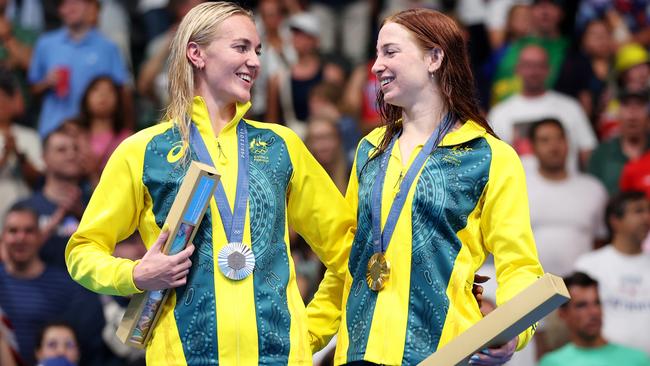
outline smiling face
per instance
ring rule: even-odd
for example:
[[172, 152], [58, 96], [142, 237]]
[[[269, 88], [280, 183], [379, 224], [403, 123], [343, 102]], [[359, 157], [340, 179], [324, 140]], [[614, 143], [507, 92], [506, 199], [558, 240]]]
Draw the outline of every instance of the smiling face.
[[217, 29], [217, 37], [205, 47], [201, 47], [192, 42], [188, 46], [188, 56], [198, 70], [196, 74], [196, 82], [199, 93], [204, 97], [211, 97], [219, 103], [226, 105], [237, 102], [244, 103], [251, 99], [251, 89], [260, 67], [259, 55], [261, 48], [259, 37], [254, 24], [249, 17], [242, 15], [234, 15], [222, 22]]
[[377, 58], [372, 68], [372, 72], [376, 74], [386, 102], [395, 106], [404, 107], [411, 105], [421, 99], [421, 92], [432, 88], [429, 73], [437, 70], [439, 64], [435, 65], [429, 52], [423, 51], [409, 31], [402, 26], [396, 23], [389, 22], [380, 29], [377, 45]]

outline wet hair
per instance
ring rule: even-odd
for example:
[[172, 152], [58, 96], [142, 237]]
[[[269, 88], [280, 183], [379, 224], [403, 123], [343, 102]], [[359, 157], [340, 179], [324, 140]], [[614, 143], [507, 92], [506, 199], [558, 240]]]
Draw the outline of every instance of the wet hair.
[[[382, 27], [388, 23], [396, 23], [408, 30], [414, 37], [421, 48], [426, 51], [441, 48], [445, 55], [439, 69], [433, 73], [440, 87], [443, 102], [447, 110], [462, 122], [472, 120], [483, 127], [487, 132], [496, 137], [496, 135], [481, 113], [478, 102], [475, 97], [475, 85], [470, 66], [466, 42], [460, 27], [453, 19], [437, 11], [419, 8], [402, 11], [385, 19], [382, 23]], [[385, 102], [383, 93], [380, 88], [377, 98], [377, 102], [382, 120], [387, 129], [373, 157], [380, 155], [388, 146], [392, 138], [400, 132], [402, 127], [398, 122], [402, 116], [402, 108]]]
[[172, 41], [170, 48], [168, 77], [169, 81], [168, 87], [169, 93], [173, 97], [166, 109], [164, 119], [171, 121], [179, 128], [183, 141], [188, 143], [191, 111], [194, 95], [194, 67], [187, 57], [187, 47], [190, 42], [194, 42], [204, 48], [214, 40], [218, 28], [226, 19], [236, 15], [243, 15], [254, 21], [252, 13], [237, 4], [221, 1], [219, 2], [208, 2], [197, 5], [186, 14], [180, 23]]

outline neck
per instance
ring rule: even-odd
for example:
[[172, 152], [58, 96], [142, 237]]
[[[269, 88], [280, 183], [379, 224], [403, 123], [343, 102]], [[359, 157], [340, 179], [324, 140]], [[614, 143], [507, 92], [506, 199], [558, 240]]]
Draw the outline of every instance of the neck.
[[0, 129], [5, 130], [9, 129], [9, 128], [11, 125], [12, 124], [10, 119], [8, 118], [0, 118]]
[[59, 198], [63, 194], [67, 193], [71, 188], [78, 185], [78, 180], [70, 178], [69, 179], [65, 178], [57, 177], [52, 174], [48, 174], [46, 177], [45, 184], [43, 188], [43, 195], [51, 201], [57, 202]]
[[561, 181], [567, 179], [568, 175], [568, 174], [565, 168], [553, 169], [546, 169], [540, 166], [538, 169], [539, 174], [546, 179], [554, 181]]
[[586, 338], [581, 337], [575, 334], [571, 334], [571, 341], [577, 346], [583, 348], [594, 348], [601, 347], [607, 344], [607, 342], [600, 333], [597, 337], [592, 339]]
[[101, 117], [99, 118], [94, 118], [91, 123], [90, 126], [91, 133], [95, 133], [104, 132], [108, 130], [112, 130], [112, 119], [108, 117]]
[[45, 268], [45, 264], [37, 257], [26, 263], [16, 263], [9, 261], [5, 261], [5, 268], [8, 274], [15, 278], [24, 279], [33, 279], [39, 276], [44, 272]]
[[236, 112], [236, 103], [225, 104], [219, 103], [212, 99], [206, 99], [206, 104], [215, 136], [218, 136], [221, 131], [225, 126], [225, 125], [231, 121], [234, 116]]
[[625, 135], [621, 137], [621, 145], [623, 153], [630, 159], [635, 159], [641, 156], [645, 150], [647, 141], [647, 136], [644, 134], [640, 134], [636, 135]]
[[305, 64], [310, 63], [319, 62], [319, 59], [316, 53], [312, 52], [307, 52], [309, 53], [304, 53], [298, 54], [298, 58], [297, 62], [300, 64]]
[[536, 36], [542, 38], [551, 39], [558, 38], [560, 34], [559, 30], [555, 29], [551, 29], [551, 30], [538, 31], [533, 34]]
[[532, 97], [538, 97], [543, 95], [546, 93], [546, 89], [523, 89], [521, 93], [523, 96], [531, 98]]
[[82, 38], [90, 29], [90, 27], [84, 24], [79, 24], [81, 25], [68, 26], [68, 30], [70, 35], [72, 39], [78, 40]]
[[627, 235], [619, 234], [614, 236], [612, 243], [613, 247], [618, 251], [623, 254], [630, 255], [637, 255], [643, 252], [641, 248], [642, 243]]
[[420, 140], [426, 140], [440, 124], [448, 112], [443, 103], [439, 93], [432, 91], [421, 98], [419, 102], [416, 101], [413, 105], [403, 108], [402, 117], [402, 123], [403, 129], [402, 136], [407, 138], [414, 137]]

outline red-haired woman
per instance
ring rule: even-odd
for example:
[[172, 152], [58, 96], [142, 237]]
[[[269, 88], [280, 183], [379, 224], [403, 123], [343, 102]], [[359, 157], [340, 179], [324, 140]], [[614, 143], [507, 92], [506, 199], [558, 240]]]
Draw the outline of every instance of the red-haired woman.
[[[328, 335], [338, 330], [335, 364], [358, 364], [415, 365], [481, 319], [481, 313], [472, 293], [473, 276], [490, 252], [494, 255], [498, 281], [497, 300], [501, 304], [543, 275], [531, 231], [523, 168], [514, 150], [495, 136], [473, 99], [474, 86], [463, 36], [455, 22], [439, 12], [414, 8], [386, 18], [380, 31], [377, 46], [377, 59], [372, 69], [380, 82], [379, 103], [385, 125], [372, 132], [359, 143], [346, 198], [357, 210], [358, 228], [353, 242], [345, 280], [329, 274], [308, 310], [313, 349], [323, 346]], [[471, 364], [498, 365], [507, 361], [516, 349], [524, 346], [534, 333], [532, 327], [499, 348], [484, 350], [472, 357]]]

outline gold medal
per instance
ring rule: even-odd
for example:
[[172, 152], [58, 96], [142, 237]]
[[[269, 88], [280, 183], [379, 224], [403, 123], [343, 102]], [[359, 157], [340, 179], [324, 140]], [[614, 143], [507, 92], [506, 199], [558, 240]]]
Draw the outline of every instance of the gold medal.
[[369, 288], [375, 291], [380, 291], [388, 280], [390, 275], [390, 264], [383, 253], [374, 253], [368, 262], [367, 269], [367, 273], [366, 278]]

